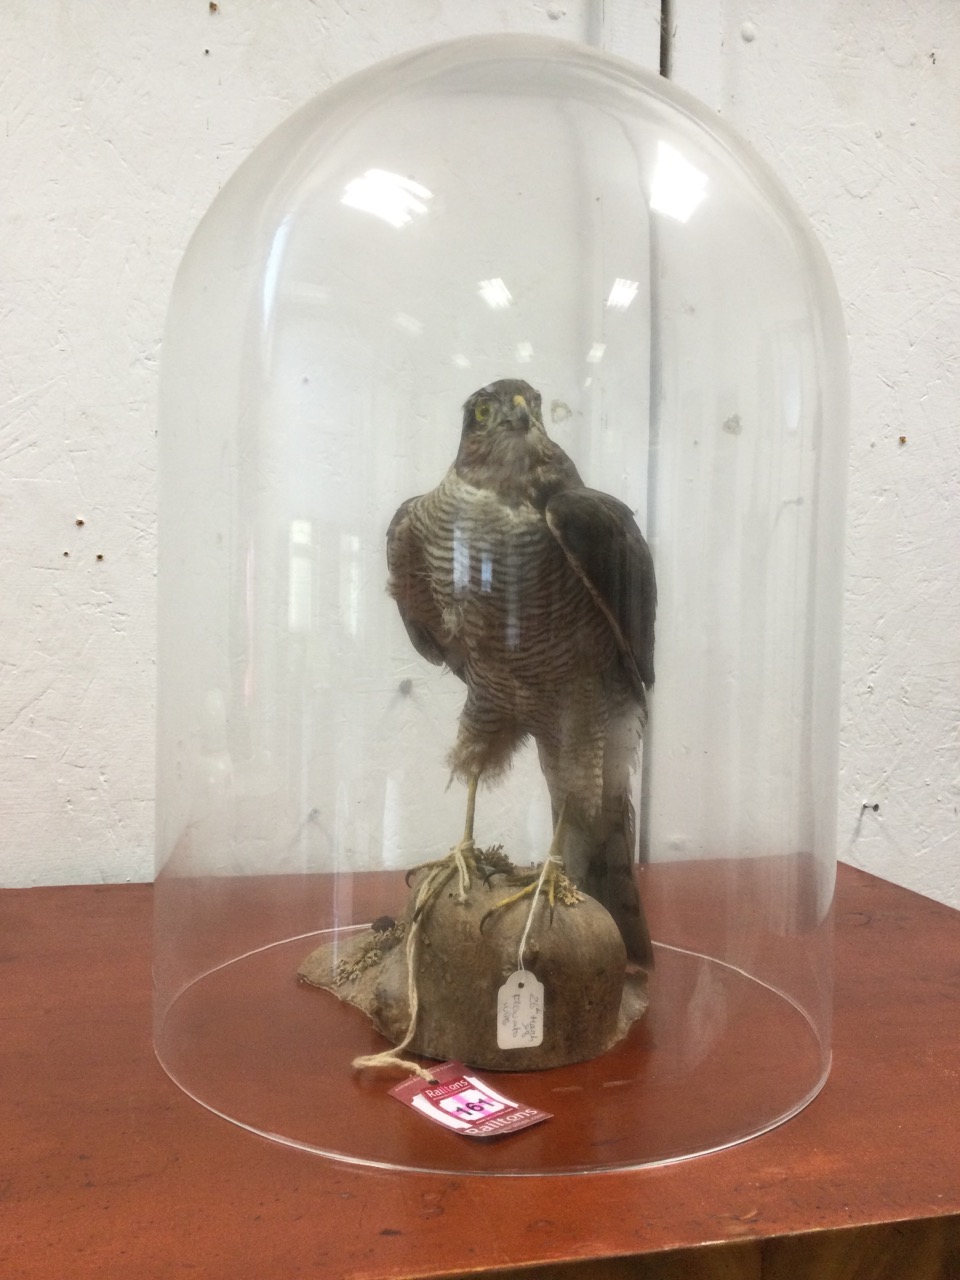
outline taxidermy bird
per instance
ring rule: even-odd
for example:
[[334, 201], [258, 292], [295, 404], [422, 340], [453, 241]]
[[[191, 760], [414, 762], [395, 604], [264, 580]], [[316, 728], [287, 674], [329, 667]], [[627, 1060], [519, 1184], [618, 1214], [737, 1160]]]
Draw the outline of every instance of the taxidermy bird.
[[652, 964], [651, 944], [634, 877], [635, 821], [629, 788], [647, 715], [646, 689], [652, 685], [656, 586], [651, 554], [629, 508], [613, 496], [585, 487], [572, 461], [544, 430], [540, 394], [525, 381], [506, 378], [479, 389], [465, 402], [459, 451], [437, 488], [403, 503], [390, 524], [387, 540], [389, 587], [413, 645], [429, 662], [446, 666], [466, 684], [466, 697], [449, 763], [468, 789], [466, 830], [460, 849], [472, 850], [477, 785], [502, 775], [523, 740], [533, 737], [552, 802], [554, 834], [550, 855], [574, 885], [599, 901], [616, 921], [631, 962]]

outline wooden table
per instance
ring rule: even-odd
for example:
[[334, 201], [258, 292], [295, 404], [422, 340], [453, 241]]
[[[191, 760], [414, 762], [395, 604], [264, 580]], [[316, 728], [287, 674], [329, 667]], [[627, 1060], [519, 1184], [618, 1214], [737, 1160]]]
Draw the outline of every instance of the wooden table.
[[260, 1280], [300, 1277], [386, 1278], [470, 1275], [681, 1279], [902, 1280], [960, 1277], [960, 913], [852, 869], [840, 867], [837, 905], [835, 1060], [828, 1087], [803, 1113], [775, 1131], [719, 1154], [647, 1171], [515, 1179], [387, 1173], [330, 1162], [250, 1135], [195, 1105], [172, 1084], [153, 1058], [150, 1041], [150, 887], [145, 885], [44, 888], [0, 892], [0, 1276], [150, 1280], [181, 1276]]

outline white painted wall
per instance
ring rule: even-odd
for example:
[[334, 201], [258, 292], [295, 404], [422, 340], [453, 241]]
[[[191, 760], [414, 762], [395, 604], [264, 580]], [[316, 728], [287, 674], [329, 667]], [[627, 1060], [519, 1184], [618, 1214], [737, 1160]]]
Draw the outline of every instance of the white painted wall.
[[[406, 48], [473, 31], [534, 31], [598, 42], [649, 67], [657, 62], [659, 6], [647, 0], [471, 0], [382, 0], [362, 6], [323, 0], [195, 0], [14, 3], [0, 7], [0, 112], [0, 566], [0, 884], [146, 879], [152, 874], [155, 431], [158, 346], [174, 271], [194, 227], [222, 183], [262, 137], [301, 103], [346, 74]], [[834, 267], [850, 325], [853, 395], [840, 829], [842, 856], [894, 880], [959, 906], [960, 656], [958, 359], [960, 304], [956, 224], [960, 198], [960, 12], [950, 0], [862, 0], [849, 5], [783, 0], [675, 0], [674, 79], [728, 116], [770, 162], [817, 227]]]
[[848, 321], [852, 384], [844, 680], [841, 735], [840, 857], [860, 867], [960, 907], [960, 314], [960, 8], [950, 0], [858, 0], [854, 3], [782, 0], [676, 0], [672, 78], [719, 110], [762, 154], [808, 214], [831, 260]]

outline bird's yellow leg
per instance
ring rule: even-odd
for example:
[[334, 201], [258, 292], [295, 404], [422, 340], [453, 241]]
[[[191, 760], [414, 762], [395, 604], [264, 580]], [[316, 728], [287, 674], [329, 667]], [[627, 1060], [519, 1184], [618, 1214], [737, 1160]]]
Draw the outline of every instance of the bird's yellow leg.
[[560, 848], [565, 806], [561, 810], [545, 862], [539, 869], [524, 875], [526, 882], [521, 889], [505, 898], [485, 913], [480, 923], [481, 932], [489, 918], [498, 912], [529, 896], [544, 892], [552, 915], [557, 899], [570, 906], [584, 897], [568, 879], [564, 872]]
[[467, 785], [467, 803], [463, 838], [459, 847], [472, 849], [474, 845], [474, 829], [476, 805], [476, 799], [480, 774], [476, 773], [469, 778]]
[[474, 824], [475, 820], [476, 798], [480, 774], [471, 774], [467, 787], [467, 803], [463, 838], [460, 843], [451, 850], [451, 855], [454, 861], [459, 878], [459, 901], [464, 902], [469, 888], [471, 870], [475, 868]]
[[463, 837], [459, 843], [452, 848], [447, 856], [436, 861], [419, 864], [406, 873], [407, 884], [415, 873], [426, 868], [431, 868], [431, 875], [422, 884], [417, 911], [418, 916], [427, 903], [438, 893], [455, 873], [458, 878], [458, 900], [463, 903], [469, 890], [471, 872], [476, 870], [474, 832], [476, 798], [480, 774], [476, 773], [469, 778], [467, 785], [467, 802]]

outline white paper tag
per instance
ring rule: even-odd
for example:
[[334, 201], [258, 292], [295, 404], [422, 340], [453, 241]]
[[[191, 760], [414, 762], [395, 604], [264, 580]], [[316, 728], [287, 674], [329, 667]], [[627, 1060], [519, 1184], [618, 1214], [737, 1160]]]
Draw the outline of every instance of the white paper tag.
[[544, 987], [530, 971], [518, 970], [509, 976], [498, 992], [497, 1042], [500, 1049], [522, 1048], [539, 1046], [543, 1040], [544, 1010]]

